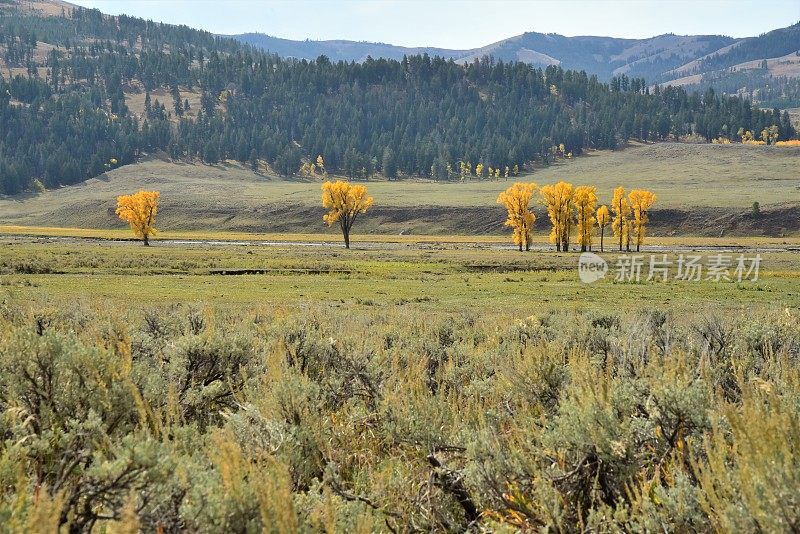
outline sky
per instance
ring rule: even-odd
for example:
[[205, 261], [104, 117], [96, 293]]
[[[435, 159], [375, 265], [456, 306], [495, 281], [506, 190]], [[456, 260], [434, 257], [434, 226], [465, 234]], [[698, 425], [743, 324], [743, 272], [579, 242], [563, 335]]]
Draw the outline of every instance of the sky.
[[269, 0], [70, 0], [79, 5], [97, 8], [108, 14], [125, 14], [169, 23], [182, 24], [220, 34], [256, 32], [297, 40], [342, 39], [381, 42], [405, 46], [428, 46], [459, 49], [477, 48], [528, 31], [568, 35], [597, 35], [633, 38], [649, 37], [666, 33], [687, 34], [720, 34], [736, 37], [753, 36], [800, 21], [800, 0], [527, 0]]

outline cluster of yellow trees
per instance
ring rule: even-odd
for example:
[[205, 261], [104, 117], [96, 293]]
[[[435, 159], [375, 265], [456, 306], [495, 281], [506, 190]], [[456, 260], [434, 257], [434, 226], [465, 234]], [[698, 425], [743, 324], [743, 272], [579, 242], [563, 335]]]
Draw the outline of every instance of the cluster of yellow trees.
[[[473, 167], [471, 161], [458, 161], [458, 176], [462, 182], [473, 176], [480, 178], [498, 179], [502, 177], [506, 179], [512, 176], [518, 176], [520, 172], [519, 165], [515, 164], [512, 168], [508, 165], [495, 167], [480, 162]], [[324, 158], [320, 153], [315, 160], [308, 159], [302, 161], [298, 171], [299, 175], [312, 178], [317, 177], [327, 178], [328, 174], [325, 167]], [[572, 160], [572, 152], [567, 151], [565, 145], [561, 143], [550, 147], [549, 152], [555, 158], [559, 157]], [[446, 171], [448, 179], [456, 176], [451, 164], [447, 162]], [[718, 143], [730, 143], [729, 139], [721, 137], [711, 142]], [[433, 165], [431, 175], [435, 175], [434, 167]]]
[[775, 125], [763, 129], [760, 135], [760, 139], [756, 139], [752, 132], [748, 131], [741, 127], [737, 133], [743, 144], [764, 145], [776, 143], [779, 137], [779, 128]]
[[519, 175], [519, 166], [515, 164], [512, 168], [506, 165], [502, 170], [500, 167], [494, 168], [490, 166], [486, 167], [483, 163], [479, 163], [475, 166], [474, 173], [470, 162], [459, 161], [459, 172], [460, 180], [463, 181], [472, 176], [481, 177], [488, 177], [491, 179], [498, 179], [502, 176], [507, 179], [511, 175], [515, 176]]
[[[737, 134], [741, 139], [742, 144], [753, 145], [772, 145], [778, 147], [800, 147], [800, 140], [778, 141], [779, 135], [779, 131], [777, 126], [774, 125], [763, 129], [759, 137], [757, 139], [751, 131], [740, 128]], [[712, 144], [722, 144], [726, 145], [731, 144], [731, 140], [723, 135], [712, 140]]]
[[[626, 197], [624, 187], [614, 189], [610, 211], [607, 205], [598, 206], [597, 188], [593, 186], [577, 186], [562, 181], [555, 184], [539, 187], [534, 183], [517, 182], [500, 194], [496, 200], [508, 210], [505, 225], [513, 229], [513, 241], [521, 250], [530, 250], [535, 218], [530, 206], [538, 189], [541, 203], [546, 207], [551, 226], [550, 239], [558, 251], [568, 251], [573, 235], [582, 251], [592, 250], [596, 231], [599, 232], [601, 253], [604, 249], [605, 228], [610, 224], [614, 235], [619, 238], [619, 250], [630, 250], [631, 242], [635, 242], [637, 251], [644, 242], [649, 211], [657, 197], [648, 190], [632, 190]], [[322, 219], [329, 226], [339, 222], [346, 248], [350, 249], [350, 232], [359, 215], [367, 212], [374, 202], [364, 186], [338, 180], [323, 182], [322, 187], [322, 206], [328, 210]], [[119, 218], [129, 223], [135, 235], [148, 246], [150, 237], [156, 233], [155, 220], [160, 192], [140, 191], [135, 194], [118, 197], [116, 212]]]
[[325, 168], [324, 159], [322, 155], [318, 155], [315, 162], [306, 161], [302, 163], [299, 169], [299, 174], [303, 176], [312, 177], [319, 175], [327, 178], [327, 172]]
[[546, 208], [551, 225], [550, 240], [558, 251], [568, 251], [573, 235], [582, 251], [592, 250], [596, 230], [599, 231], [601, 252], [604, 250], [604, 230], [610, 222], [614, 236], [619, 237], [619, 250], [630, 250], [631, 242], [635, 241], [637, 251], [644, 242], [649, 211], [657, 197], [648, 190], [632, 190], [626, 197], [624, 188], [619, 187], [614, 190], [610, 209], [604, 205], [597, 207], [598, 201], [597, 188], [593, 186], [577, 186], [562, 181], [556, 184], [539, 187], [534, 183], [516, 183], [498, 196], [497, 202], [504, 205], [508, 211], [505, 225], [513, 229], [513, 240], [521, 251], [530, 249], [535, 215], [531, 212], [530, 203], [538, 188], [541, 202]]

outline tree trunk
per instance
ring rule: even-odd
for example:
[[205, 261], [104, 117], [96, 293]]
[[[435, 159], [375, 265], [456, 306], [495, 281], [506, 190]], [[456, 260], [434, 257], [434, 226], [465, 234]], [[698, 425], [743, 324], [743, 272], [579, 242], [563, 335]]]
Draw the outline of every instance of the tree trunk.
[[519, 247], [519, 251], [522, 252], [523, 250], [523, 245], [521, 241], [520, 240]]
[[351, 222], [346, 218], [340, 218], [340, 228], [341, 228], [346, 249], [350, 249], [350, 232]]
[[150, 246], [149, 242], [149, 238], [147, 234], [144, 234], [143, 239], [143, 245], [146, 246]]
[[603, 251], [603, 240], [604, 228], [605, 227], [601, 226], [601, 239], [600, 243], [601, 247], [601, 254]]

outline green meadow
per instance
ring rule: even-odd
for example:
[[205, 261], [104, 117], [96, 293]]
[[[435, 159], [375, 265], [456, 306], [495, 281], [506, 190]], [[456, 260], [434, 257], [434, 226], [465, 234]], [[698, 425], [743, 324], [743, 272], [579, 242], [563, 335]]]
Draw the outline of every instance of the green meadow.
[[[311, 303], [344, 307], [389, 306], [401, 305], [451, 313], [470, 307], [478, 313], [499, 313], [524, 316], [543, 310], [568, 309], [630, 309], [659, 308], [687, 311], [711, 308], [734, 309], [799, 306], [800, 256], [795, 248], [776, 245], [763, 249], [759, 281], [646, 281], [650, 254], [668, 254], [669, 261], [677, 262], [679, 251], [662, 247], [642, 250], [645, 262], [640, 283], [615, 281], [617, 253], [603, 254], [610, 267], [606, 278], [590, 285], [578, 279], [578, 253], [532, 252], [522, 254], [499, 243], [362, 243], [348, 252], [339, 245], [283, 242], [270, 245], [157, 243], [143, 248], [134, 242], [63, 240], [50, 241], [19, 237], [6, 239], [0, 264], [4, 292], [23, 299], [43, 298], [66, 302], [78, 299], [122, 304], [159, 305], [203, 301], [220, 307], [253, 304], [290, 307]], [[754, 249], [729, 248], [725, 253], [735, 262], [739, 255], [754, 257]], [[701, 248], [694, 252], [707, 258], [720, 252]]]

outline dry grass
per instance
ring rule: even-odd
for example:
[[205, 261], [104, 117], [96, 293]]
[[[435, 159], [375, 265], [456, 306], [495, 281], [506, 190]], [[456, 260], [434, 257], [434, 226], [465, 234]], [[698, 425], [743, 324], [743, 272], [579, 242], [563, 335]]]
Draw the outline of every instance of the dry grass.
[[59, 0], [17, 0], [17, 2], [23, 12], [35, 13], [39, 15], [52, 16], [61, 16], [62, 10], [68, 14], [76, 5]]
[[[135, 91], [130, 90], [125, 92], [125, 101], [131, 113], [141, 119], [144, 117], [144, 110], [146, 93], [143, 87], [137, 87]], [[201, 106], [201, 92], [194, 90], [188, 90], [184, 87], [179, 90], [182, 101], [188, 100], [190, 105], [190, 109], [185, 115], [186, 118], [194, 119]], [[172, 113], [173, 122], [178, 122], [179, 118], [175, 116], [172, 96], [167, 88], [156, 88], [151, 93], [151, 100], [154, 105], [156, 99], [164, 105], [168, 113]]]
[[[33, 58], [38, 74], [41, 79], [46, 79], [48, 75], [49, 69], [42, 65], [46, 64], [48, 54], [53, 50], [63, 50], [65, 49], [38, 40], [34, 53]], [[0, 71], [10, 79], [19, 75], [23, 77], [28, 77], [28, 67], [10, 67], [5, 60], [0, 59]], [[0, 51], [5, 51], [5, 47], [0, 45]]]
[[[796, 77], [800, 76], [800, 57], [794, 52], [781, 57], [767, 59], [768, 73], [772, 76], [779, 76]], [[738, 64], [730, 68], [734, 71], [742, 71], [760, 69], [764, 59], [759, 59]]]

